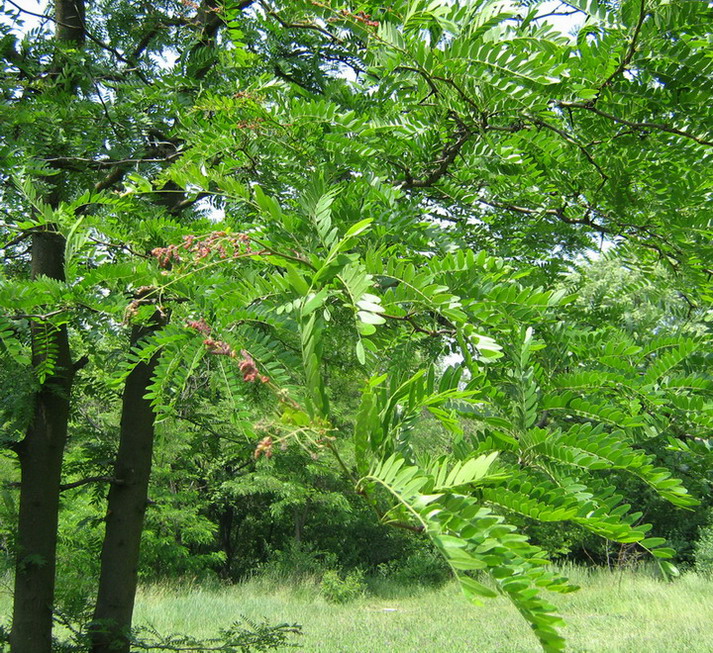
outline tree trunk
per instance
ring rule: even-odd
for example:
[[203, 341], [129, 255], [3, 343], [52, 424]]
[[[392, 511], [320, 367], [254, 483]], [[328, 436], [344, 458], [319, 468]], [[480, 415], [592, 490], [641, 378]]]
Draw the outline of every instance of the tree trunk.
[[[114, 477], [117, 481], [111, 486], [108, 497], [105, 535], [102, 548], [99, 587], [90, 633], [93, 653], [128, 653], [130, 648], [130, 634], [138, 575], [138, 565], [141, 537], [148, 496], [148, 487], [151, 468], [154, 436], [154, 414], [149, 401], [144, 398], [158, 359], [156, 355], [147, 363], [139, 363], [127, 378], [123, 396], [119, 451], [116, 459]], [[200, 35], [197, 51], [214, 47], [216, 33], [223, 22], [217, 10], [220, 5], [213, 0], [203, 0], [199, 8], [197, 19]], [[156, 199], [172, 213], [178, 213], [185, 207], [184, 196], [170, 185], [156, 192]], [[148, 326], [134, 328], [131, 337], [132, 347], [163, 324], [165, 317], [158, 312]], [[203, 79], [212, 66], [208, 63], [198, 67], [194, 74], [195, 79]], [[255, 0], [241, 0], [240, 9], [249, 6]]]
[[294, 538], [296, 543], [301, 543], [302, 539], [302, 532], [307, 519], [308, 507], [307, 502], [303, 506], [294, 508]]
[[[127, 378], [124, 389], [120, 427], [120, 442], [114, 469], [114, 482], [109, 490], [106, 520], [106, 529], [101, 555], [101, 567], [97, 599], [91, 629], [92, 649], [93, 653], [128, 653], [130, 632], [136, 591], [140, 542], [148, 496], [155, 427], [155, 415], [149, 401], [145, 396], [158, 359], [156, 354], [150, 361], [137, 364]], [[134, 326], [131, 335], [132, 348], [158, 328], [160, 318], [158, 314], [149, 326]]]
[[[45, 336], [55, 353], [54, 369], [36, 395], [33, 416], [24, 438], [16, 448], [20, 463], [21, 477], [13, 616], [11, 635], [11, 649], [13, 653], [50, 653], [55, 576], [59, 491], [63, 453], [67, 437], [70, 393], [73, 379], [73, 373], [67, 330], [64, 325]], [[48, 230], [32, 234], [32, 277], [44, 276], [64, 281], [64, 239], [60, 234]], [[39, 337], [40, 325], [33, 328], [33, 365], [37, 366], [46, 360], [47, 348], [42, 345]]]
[[[50, 653], [54, 596], [58, 515], [62, 460], [67, 437], [71, 389], [74, 375], [67, 329], [64, 324], [46, 334], [44, 325], [34, 324], [32, 333], [33, 363], [35, 367], [46, 361], [49, 351], [55, 356], [54, 367], [35, 396], [33, 414], [24, 438], [16, 448], [21, 471], [13, 618], [10, 639], [12, 653]], [[44, 276], [61, 281], [65, 280], [64, 260], [65, 240], [52, 224], [33, 232], [31, 244], [31, 278]], [[55, 0], [56, 38], [57, 45], [81, 46], [85, 36], [85, 0]], [[56, 208], [62, 191], [62, 183], [50, 179], [49, 204]], [[56, 57], [53, 66], [54, 72], [62, 71], [62, 57]]]

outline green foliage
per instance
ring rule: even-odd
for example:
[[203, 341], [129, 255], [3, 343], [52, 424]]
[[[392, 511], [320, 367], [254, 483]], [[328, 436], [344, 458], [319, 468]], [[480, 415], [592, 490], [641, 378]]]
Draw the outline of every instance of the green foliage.
[[460, 465], [446, 476], [439, 465], [435, 476], [421, 476], [418, 468], [405, 465], [403, 460], [393, 455], [369, 473], [364, 479], [364, 483], [377, 484], [386, 489], [399, 503], [396, 509], [413, 519], [429, 534], [452, 568], [466, 596], [477, 603], [481, 597], [492, 597], [497, 595], [495, 591], [473, 578], [468, 572], [487, 571], [499, 589], [508, 595], [518, 609], [529, 622], [545, 648], [549, 650], [561, 650], [564, 642], [553, 627], [561, 621], [553, 612], [555, 607], [538, 597], [538, 587], [556, 591], [571, 591], [577, 588], [542, 568], [548, 563], [542, 550], [529, 544], [524, 536], [515, 534], [515, 529], [490, 510], [471, 498], [456, 493], [460, 486], [483, 483], [494, 456], [480, 457], [465, 465]]
[[439, 586], [445, 583], [451, 576], [451, 569], [435, 547], [426, 547], [422, 545], [404, 558], [400, 558], [378, 566], [379, 575], [402, 586], [420, 585], [425, 586]]
[[182, 635], [162, 635], [152, 628], [146, 627], [137, 630], [133, 636], [132, 647], [137, 650], [152, 651], [160, 650], [175, 651], [177, 647], [185, 651], [202, 651], [207, 649], [229, 653], [242, 653], [261, 652], [295, 647], [299, 646], [292, 641], [293, 636], [301, 634], [301, 626], [294, 624], [280, 624], [274, 625], [264, 622], [258, 623], [245, 619], [241, 622], [236, 622], [228, 628], [221, 630], [217, 638], [203, 639]]
[[710, 524], [700, 529], [699, 538], [696, 543], [694, 551], [695, 561], [695, 567], [697, 571], [709, 575], [713, 574], [713, 528]]
[[[547, 569], [549, 557], [598, 538], [653, 555], [671, 575], [674, 552], [660, 533], [667, 520], [681, 524], [711, 492], [710, 265], [711, 255], [710, 2], [571, 2], [578, 21], [569, 35], [557, 27], [548, 2], [397, 2], [389, 5], [276, 1], [256, 11], [240, 3], [215, 10], [99, 3], [87, 7], [86, 27], [92, 35], [82, 51], [63, 52], [63, 73], [45, 67], [56, 47], [46, 25], [20, 39], [3, 27], [1, 116], [9, 124], [0, 155], [4, 219], [0, 233], [9, 253], [0, 276], [1, 441], [12, 449], [29, 423], [33, 397], [58, 370], [56, 334], [67, 327], [73, 351], [90, 359], [78, 375], [65, 473], [71, 477], [106, 476], [111, 466], [120, 390], [136, 364], [159, 358], [147, 393], [159, 424], [152, 498], [143, 539], [143, 577], [217, 572], [232, 578], [248, 575], [269, 559], [268, 572], [280, 575], [289, 567], [389, 565], [402, 543], [384, 536], [376, 521], [429, 537], [470, 599], [506, 594], [530, 625], [546, 651], [562, 650], [561, 620], [542, 592], [574, 589]], [[66, 500], [60, 558], [74, 547], [96, 552], [100, 491]], [[24, 240], [41, 228], [64, 237], [63, 281], [32, 275]], [[157, 310], [166, 324], [127, 352], [127, 327], [149, 323]], [[326, 574], [327, 593], [333, 598], [358, 593], [362, 579]], [[69, 589], [60, 597], [76, 613], [88, 589], [66, 573]], [[368, 540], [379, 538], [395, 547], [385, 561], [369, 551]], [[399, 573], [415, 577], [431, 563], [414, 555]], [[75, 573], [91, 579], [93, 565], [78, 556]], [[195, 646], [189, 639], [160, 638], [165, 646]], [[570, 535], [557, 546], [551, 530], [562, 527]], [[609, 250], [588, 264], [595, 247]]]
[[321, 594], [327, 602], [334, 603], [347, 603], [361, 597], [365, 594], [367, 587], [364, 578], [364, 572], [358, 569], [342, 574], [334, 570], [328, 570], [324, 572], [320, 585], [320, 590]]
[[[159, 632], [151, 626], [145, 626], [133, 629], [130, 640], [131, 651], [192, 651], [199, 653], [209, 650], [227, 653], [254, 653], [298, 647], [293, 640], [294, 636], [301, 634], [301, 625], [283, 623], [274, 625], [266, 622], [256, 622], [244, 618], [227, 628], [220, 630], [217, 636], [209, 638], [199, 638], [188, 635], [173, 634], [167, 635]], [[64, 640], [54, 639], [52, 651], [56, 653], [86, 653], [91, 650], [91, 643], [83, 633], [74, 629], [75, 623], [60, 616], [58, 621], [72, 632], [72, 638]], [[9, 645], [9, 633], [0, 624], [0, 651], [6, 651], [5, 647]]]
[[260, 578], [280, 584], [292, 582], [302, 582], [317, 579], [325, 574], [337, 561], [335, 555], [322, 553], [300, 542], [290, 541], [284, 550], [277, 550], [272, 552], [268, 561], [260, 566], [258, 573]]

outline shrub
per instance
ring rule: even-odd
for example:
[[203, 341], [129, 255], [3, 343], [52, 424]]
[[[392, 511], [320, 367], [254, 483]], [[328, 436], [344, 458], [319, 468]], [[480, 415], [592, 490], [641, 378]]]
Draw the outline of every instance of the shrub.
[[291, 540], [284, 549], [272, 552], [269, 561], [259, 566], [259, 575], [269, 580], [280, 581], [291, 581], [300, 582], [312, 577], [319, 577], [328, 569], [336, 564], [336, 556], [332, 553], [319, 552], [309, 545]]
[[338, 571], [333, 570], [329, 570], [324, 573], [320, 587], [321, 593], [325, 600], [331, 603], [346, 603], [354, 600], [364, 595], [366, 590], [366, 585], [363, 571], [356, 569], [347, 573], [343, 578]]
[[713, 575], [713, 522], [707, 526], [701, 528], [699, 538], [696, 543], [694, 548], [695, 570], [708, 575]]
[[407, 585], [440, 585], [446, 582], [452, 575], [450, 568], [441, 554], [429, 547], [423, 547], [417, 549], [401, 560], [395, 560], [379, 565], [379, 573], [386, 578]]

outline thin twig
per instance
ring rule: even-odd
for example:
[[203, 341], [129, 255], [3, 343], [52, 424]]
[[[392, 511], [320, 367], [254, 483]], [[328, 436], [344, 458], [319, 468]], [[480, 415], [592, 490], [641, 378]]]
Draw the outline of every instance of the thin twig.
[[103, 482], [118, 485], [123, 485], [124, 481], [108, 476], [94, 476], [59, 485], [60, 492], [64, 491], [92, 483]]
[[602, 90], [608, 87], [615, 78], [624, 71], [631, 61], [636, 51], [637, 43], [641, 28], [646, 18], [646, 0], [641, 0], [639, 17], [632, 36], [630, 44], [625, 55], [619, 65], [615, 70], [603, 83], [600, 87], [596, 97], [594, 101], [596, 102]]
[[588, 150], [571, 136], [556, 126], [552, 125], [541, 119], [531, 116], [527, 116], [530, 121], [535, 125], [545, 128], [557, 134], [567, 142], [578, 148], [589, 162], [594, 166], [601, 177], [605, 181], [610, 178], [596, 161]]

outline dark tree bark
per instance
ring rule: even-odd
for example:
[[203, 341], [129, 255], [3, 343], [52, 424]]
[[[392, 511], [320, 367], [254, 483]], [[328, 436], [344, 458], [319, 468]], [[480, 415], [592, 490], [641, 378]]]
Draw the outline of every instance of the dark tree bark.
[[57, 41], [61, 43], [80, 45], [84, 43], [85, 37], [85, 5], [84, 0], [58, 0], [55, 4], [56, 36]]
[[[74, 374], [66, 326], [62, 326], [45, 335], [43, 327], [37, 326], [33, 329], [33, 363], [36, 367], [47, 359], [45, 337], [54, 351], [54, 368], [35, 397], [33, 416], [24, 438], [16, 447], [21, 471], [17, 548], [11, 647], [12, 653], [50, 653], [54, 594], [58, 513], [62, 461], [67, 435], [70, 394]], [[64, 238], [59, 234], [49, 230], [34, 233], [32, 240], [32, 278], [43, 276], [64, 281]]]
[[[116, 480], [109, 490], [105, 534], [102, 548], [99, 587], [90, 633], [93, 653], [128, 653], [130, 648], [129, 634], [131, 629], [138, 574], [140, 543], [148, 495], [154, 437], [154, 414], [149, 402], [144, 398], [159, 357], [155, 355], [150, 361], [137, 365], [126, 380], [123, 397], [119, 447], [113, 476]], [[198, 40], [193, 53], [214, 47], [217, 33], [224, 22], [220, 16], [219, 5], [215, 0], [203, 0], [197, 14]], [[155, 194], [154, 201], [175, 215], [194, 202], [187, 202], [181, 188], [171, 182]], [[132, 329], [131, 340], [132, 347], [163, 325], [168, 318], [157, 310], [150, 324]], [[213, 63], [207, 62], [192, 73], [196, 79], [203, 79], [211, 69]], [[255, 0], [242, 0], [240, 8], [248, 7]], [[115, 180], [120, 179], [123, 172], [115, 173]], [[168, 142], [161, 134], [159, 140]], [[102, 181], [98, 187], [107, 187]]]
[[[98, 593], [91, 632], [93, 653], [128, 653], [130, 644], [128, 635], [131, 627], [137, 583], [140, 542], [148, 499], [148, 488], [151, 469], [155, 426], [155, 415], [149, 401], [145, 396], [158, 360], [158, 353], [148, 361], [137, 364], [127, 378], [123, 392], [120, 431], [120, 442], [113, 475], [114, 481], [109, 490], [106, 520], [106, 528], [101, 555], [101, 566]], [[131, 348], [135, 347], [162, 325], [165, 317], [157, 311], [150, 325], [134, 326], [131, 335]]]
[[[67, 436], [71, 389], [74, 375], [67, 329], [64, 325], [45, 333], [45, 325], [34, 325], [32, 339], [34, 367], [44, 363], [49, 355], [54, 356], [54, 367], [35, 396], [33, 415], [24, 437], [16, 449], [20, 464], [21, 480], [17, 534], [17, 548], [12, 625], [10, 639], [12, 653], [51, 653], [56, 557], [57, 533], [62, 462]], [[64, 261], [65, 239], [51, 224], [33, 233], [31, 245], [31, 278], [44, 276], [61, 281], [65, 279]], [[57, 0], [55, 4], [56, 42], [58, 46], [82, 46], [85, 36], [85, 0]], [[52, 206], [57, 206], [61, 192], [61, 182], [50, 180], [51, 188], [47, 199]], [[63, 56], [57, 56], [53, 63], [54, 72], [62, 71]]]

